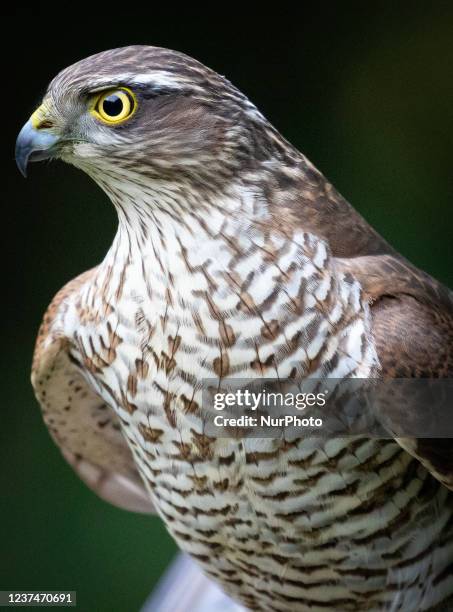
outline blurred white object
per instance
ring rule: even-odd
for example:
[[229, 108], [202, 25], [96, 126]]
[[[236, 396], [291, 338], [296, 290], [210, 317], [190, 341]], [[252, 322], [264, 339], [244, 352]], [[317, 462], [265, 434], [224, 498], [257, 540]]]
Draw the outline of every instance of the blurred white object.
[[204, 575], [198, 567], [188, 556], [180, 554], [167, 571], [155, 590], [142, 607], [141, 612], [214, 612], [246, 612], [245, 608], [238, 605], [226, 595], [210, 580]]

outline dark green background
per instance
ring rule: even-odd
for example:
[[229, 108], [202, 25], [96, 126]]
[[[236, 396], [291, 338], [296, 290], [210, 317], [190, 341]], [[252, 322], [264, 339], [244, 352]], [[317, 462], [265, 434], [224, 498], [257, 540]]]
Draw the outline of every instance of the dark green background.
[[182, 16], [176, 9], [164, 16], [151, 13], [129, 16], [135, 5], [120, 7], [117, 23], [94, 20], [89, 6], [68, 2], [60, 6], [67, 16], [58, 24], [49, 23], [50, 6], [33, 15], [11, 15], [3, 21], [3, 39], [11, 32], [13, 39], [2, 52], [3, 73], [1, 139], [3, 154], [1, 230], [3, 252], [2, 385], [1, 426], [0, 589], [70, 589], [78, 591], [79, 610], [136, 611], [176, 551], [158, 519], [135, 516], [110, 507], [87, 490], [66, 466], [44, 428], [29, 382], [29, 369], [36, 329], [50, 298], [68, 280], [99, 262], [113, 238], [116, 222], [113, 209], [98, 188], [83, 174], [60, 163], [32, 165], [28, 181], [23, 180], [13, 164], [14, 137], [39, 101], [49, 80], [63, 67], [96, 51], [132, 43], [154, 44], [184, 51], [225, 75], [241, 88], [285, 135], [307, 155], [386, 238], [415, 263], [452, 287], [453, 131], [453, 7], [439, 3], [401, 3], [395, 11], [388, 2], [360, 9], [344, 2], [322, 12], [299, 3], [299, 14], [271, 15], [267, 23], [245, 22], [240, 13], [205, 13]]

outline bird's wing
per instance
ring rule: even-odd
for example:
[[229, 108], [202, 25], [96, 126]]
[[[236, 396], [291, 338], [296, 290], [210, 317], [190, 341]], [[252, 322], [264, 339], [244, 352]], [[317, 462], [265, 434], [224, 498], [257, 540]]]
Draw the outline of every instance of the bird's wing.
[[[392, 255], [383, 255], [337, 260], [339, 267], [350, 272], [359, 279], [371, 305], [372, 327], [383, 378], [453, 378], [453, 300], [452, 293], [425, 273], [415, 268], [403, 259]], [[440, 438], [396, 438], [397, 442], [408, 452], [415, 457], [441, 482], [453, 490], [453, 440]]]
[[60, 321], [67, 306], [68, 299], [90, 279], [94, 269], [69, 282], [55, 297], [44, 317], [37, 339], [32, 368], [32, 382], [36, 396], [41, 406], [44, 420], [53, 438], [65, 458], [83, 481], [103, 499], [114, 505], [131, 511], [148, 513], [154, 511], [144, 485], [138, 473], [130, 450], [121, 432], [119, 422], [113, 411], [95, 392], [84, 378], [80, 370], [71, 360], [69, 350], [71, 340], [62, 333]]

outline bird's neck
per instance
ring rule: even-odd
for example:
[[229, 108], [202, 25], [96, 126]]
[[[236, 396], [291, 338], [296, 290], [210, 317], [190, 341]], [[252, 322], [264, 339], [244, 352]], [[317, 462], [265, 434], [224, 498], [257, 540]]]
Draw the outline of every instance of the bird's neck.
[[135, 192], [120, 185], [110, 188], [109, 194], [118, 214], [119, 224], [117, 234], [104, 262], [104, 266], [120, 268], [125, 265], [141, 269], [149, 281], [155, 280], [157, 274], [161, 281], [187, 276], [187, 266], [201, 266], [209, 259], [221, 260], [224, 255], [224, 243], [234, 243], [237, 253], [246, 253], [251, 247], [252, 241], [260, 231], [260, 226], [269, 222], [270, 216], [263, 193], [255, 186], [251, 187], [238, 183], [231, 186], [221, 194], [212, 194], [208, 189], [203, 193], [197, 193], [178, 185], [169, 185], [155, 181], [145, 189]]

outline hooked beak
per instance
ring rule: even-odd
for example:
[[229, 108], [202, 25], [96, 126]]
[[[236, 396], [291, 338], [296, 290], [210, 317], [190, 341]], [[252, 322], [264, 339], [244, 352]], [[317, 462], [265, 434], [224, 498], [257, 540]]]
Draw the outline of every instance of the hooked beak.
[[56, 150], [55, 148], [60, 139], [58, 136], [46, 130], [41, 127], [45, 120], [45, 111], [44, 104], [35, 111], [35, 112], [23, 127], [18, 136], [16, 143], [15, 155], [17, 166], [24, 177], [26, 177], [27, 171], [27, 166], [29, 161], [38, 161], [48, 159], [54, 156]]

